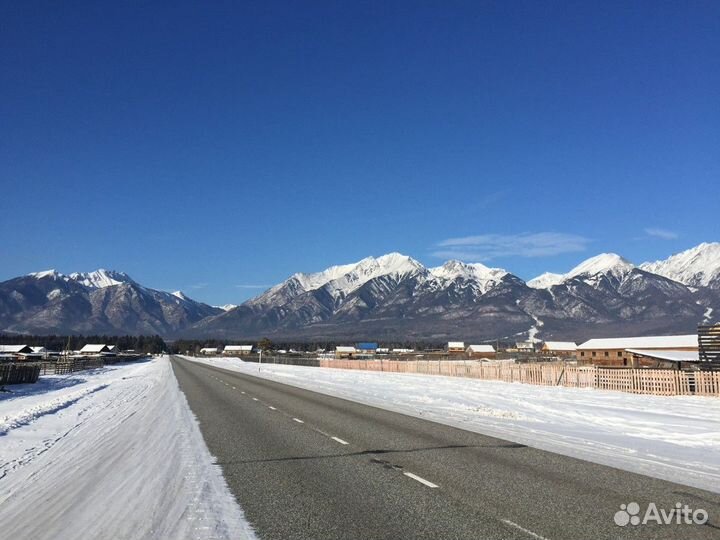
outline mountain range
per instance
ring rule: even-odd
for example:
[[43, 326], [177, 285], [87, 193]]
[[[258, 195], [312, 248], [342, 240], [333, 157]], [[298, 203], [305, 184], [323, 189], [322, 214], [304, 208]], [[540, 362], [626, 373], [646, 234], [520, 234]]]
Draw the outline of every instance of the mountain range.
[[157, 334], [168, 336], [206, 318], [223, 312], [223, 310], [192, 300], [179, 291], [172, 293], [150, 289], [139, 284], [124, 273], [100, 269], [94, 272], [64, 275], [53, 270], [29, 274], [0, 283], [0, 330], [10, 333], [52, 334]]
[[432, 269], [407, 256], [397, 253], [365, 258], [357, 263], [335, 266], [318, 273], [298, 273], [239, 306], [214, 307], [192, 300], [180, 292], [170, 293], [143, 287], [123, 273], [103, 270], [65, 275], [52, 271], [31, 274], [0, 283], [0, 329], [9, 332], [50, 333], [158, 333], [167, 337], [254, 339], [264, 336], [274, 339], [313, 340], [421, 340], [566, 339], [579, 341], [590, 337], [693, 332], [699, 323], [715, 322], [720, 311], [720, 243], [704, 243], [664, 260], [635, 265], [615, 253], [591, 257], [565, 274], [546, 273], [527, 282], [505, 270], [453, 260]]

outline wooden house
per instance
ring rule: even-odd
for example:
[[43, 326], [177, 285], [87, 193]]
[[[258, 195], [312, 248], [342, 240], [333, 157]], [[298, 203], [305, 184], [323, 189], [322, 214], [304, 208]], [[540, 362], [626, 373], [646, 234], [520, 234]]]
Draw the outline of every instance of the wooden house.
[[580, 363], [607, 366], [635, 366], [633, 353], [629, 350], [657, 351], [698, 351], [698, 336], [694, 334], [688, 335], [654, 336], [596, 339], [591, 339], [578, 346], [576, 355]]

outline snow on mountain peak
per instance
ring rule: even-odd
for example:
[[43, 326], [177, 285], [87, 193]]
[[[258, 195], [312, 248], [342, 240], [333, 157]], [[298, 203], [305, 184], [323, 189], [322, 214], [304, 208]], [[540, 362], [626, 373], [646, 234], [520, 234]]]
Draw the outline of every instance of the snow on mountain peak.
[[225, 305], [213, 306], [214, 307], [220, 309], [222, 309], [224, 311], [229, 311], [238, 307], [238, 305], [234, 304], [223, 304]]
[[57, 272], [54, 268], [49, 270], [43, 271], [30, 273], [27, 275], [39, 279], [43, 279], [41, 278], [51, 277], [55, 279], [64, 277], [62, 273]]
[[560, 274], [547, 272], [527, 282], [528, 287], [539, 289], [546, 289], [559, 284], [572, 278], [584, 276], [589, 277], [602, 273], [611, 275], [619, 279], [621, 279], [635, 268], [634, 265], [619, 255], [612, 253], [602, 253], [602, 254], [592, 257], [584, 261], [565, 274]]
[[467, 263], [457, 260], [449, 260], [441, 266], [433, 268], [429, 270], [434, 277], [447, 280], [453, 280], [459, 278], [470, 280], [479, 280], [479, 281], [500, 279], [509, 273], [505, 270], [497, 268], [490, 268], [480, 263]]
[[73, 273], [69, 275], [69, 278], [90, 288], [103, 288], [117, 285], [124, 283], [132, 282], [132, 279], [126, 273], [103, 269], [99, 269], [93, 272], [77, 273]]
[[635, 268], [634, 265], [619, 255], [612, 253], [604, 253], [587, 259], [571, 270], [565, 277], [570, 278], [585, 275], [591, 276], [600, 273], [611, 273], [615, 275], [623, 275]]
[[707, 286], [714, 282], [720, 284], [720, 243], [702, 243], [692, 248], [673, 255], [666, 259], [644, 263], [639, 268], [694, 287]]
[[555, 285], [562, 283], [565, 278], [565, 274], [561, 274], [546, 272], [530, 280], [526, 283], [529, 287], [537, 289], [544, 289], [549, 288]]
[[179, 299], [184, 300], [188, 300], [188, 299], [184, 293], [182, 291], [178, 290], [171, 293], [171, 294]]
[[299, 273], [292, 276], [302, 287], [306, 291], [318, 289], [333, 282], [333, 289], [347, 293], [358, 288], [371, 279], [385, 275], [402, 275], [424, 269], [422, 265], [410, 257], [397, 253], [390, 253], [376, 258], [371, 256], [354, 263], [330, 267], [323, 271], [309, 274]]

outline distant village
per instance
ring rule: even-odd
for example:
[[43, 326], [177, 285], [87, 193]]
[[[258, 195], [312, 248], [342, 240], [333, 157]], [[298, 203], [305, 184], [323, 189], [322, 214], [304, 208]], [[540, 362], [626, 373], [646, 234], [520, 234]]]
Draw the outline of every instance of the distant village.
[[420, 349], [383, 347], [379, 342], [360, 342], [350, 345], [337, 346], [331, 350], [320, 349], [305, 351], [293, 349], [264, 349], [252, 344], [244, 344], [209, 347], [203, 347], [196, 351], [183, 351], [187, 354], [196, 354], [202, 356], [255, 357], [260, 360], [260, 355], [288, 357], [312, 357], [322, 359], [366, 360], [371, 359], [418, 360], [470, 360], [491, 364], [503, 364], [560, 361], [581, 366], [592, 366], [616, 368], [693, 369], [718, 365], [720, 361], [720, 325], [706, 327], [700, 327], [697, 334], [608, 338], [593, 338], [580, 344], [570, 341], [519, 341], [509, 346], [501, 347], [496, 344], [472, 344], [461, 341], [450, 341], [441, 349]]
[[25, 344], [13, 344], [11, 345], [0, 345], [0, 362], [20, 362], [74, 360], [81, 360], [95, 357], [104, 359], [131, 360], [139, 357], [146, 356], [133, 350], [119, 350], [116, 345], [108, 344], [87, 344], [78, 350], [70, 351], [58, 351], [50, 350], [43, 346], [36, 346]]

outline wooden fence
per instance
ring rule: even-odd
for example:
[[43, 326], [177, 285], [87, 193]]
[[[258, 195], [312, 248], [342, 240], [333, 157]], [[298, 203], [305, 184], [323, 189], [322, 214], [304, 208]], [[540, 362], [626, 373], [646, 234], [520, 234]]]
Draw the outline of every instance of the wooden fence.
[[590, 366], [578, 366], [561, 363], [513, 364], [490, 364], [473, 361], [431, 361], [367, 360], [348, 360], [320, 359], [320, 367], [352, 369], [398, 373], [412, 373], [464, 377], [487, 380], [493, 380], [551, 386], [561, 386], [583, 388], [593, 388], [643, 394], [662, 395], [699, 395], [720, 397], [720, 371], [684, 371], [655, 369], [605, 368]]
[[39, 378], [42, 366], [38, 363], [2, 363], [0, 366], [0, 386], [8, 384], [35, 383]]
[[54, 374], [60, 375], [73, 373], [79, 371], [104, 367], [105, 363], [103, 357], [87, 357], [89, 358], [67, 359], [59, 359], [58, 361], [48, 362], [43, 362], [41, 373], [43, 375]]

